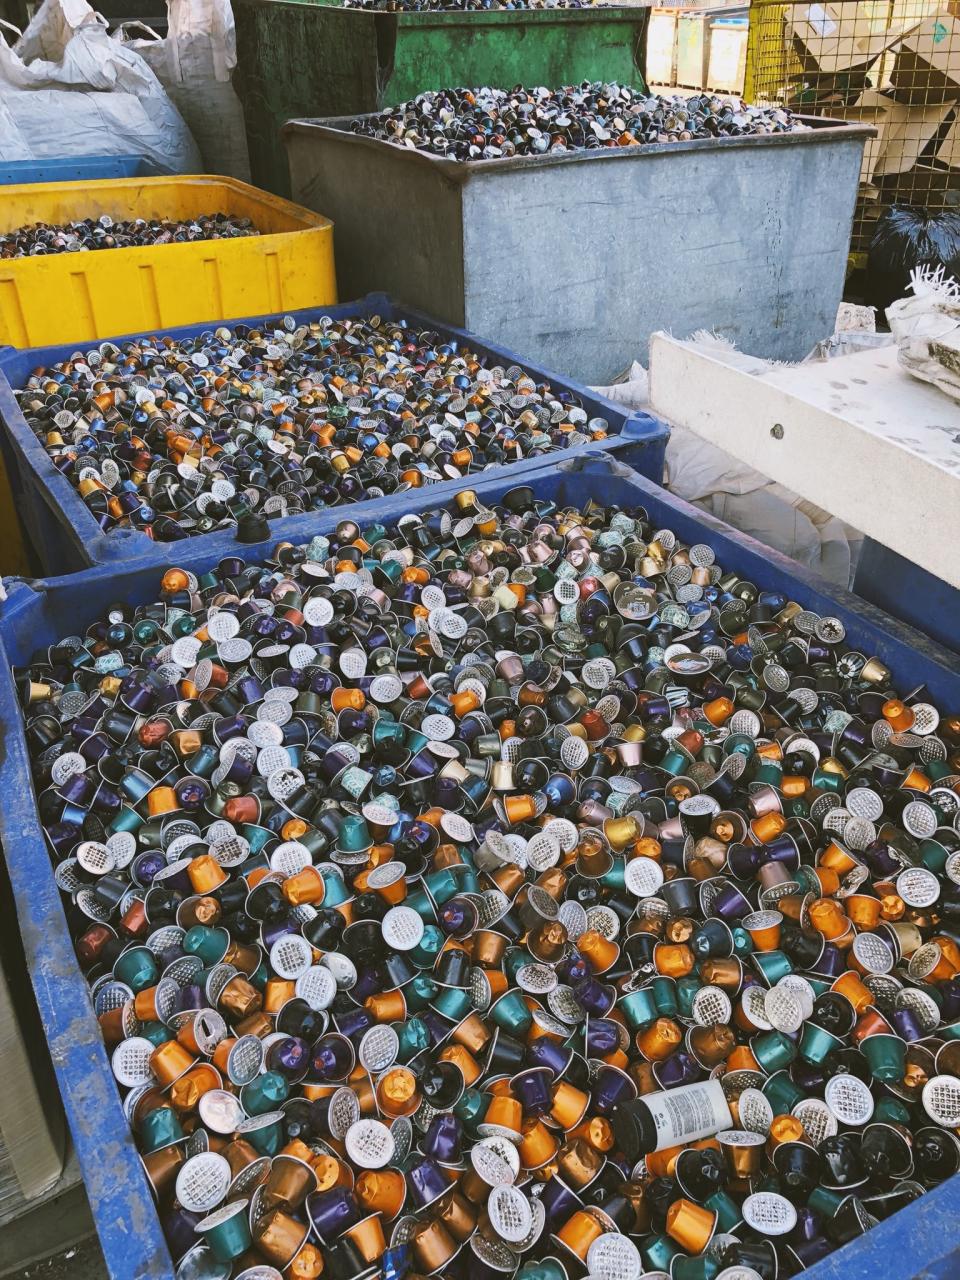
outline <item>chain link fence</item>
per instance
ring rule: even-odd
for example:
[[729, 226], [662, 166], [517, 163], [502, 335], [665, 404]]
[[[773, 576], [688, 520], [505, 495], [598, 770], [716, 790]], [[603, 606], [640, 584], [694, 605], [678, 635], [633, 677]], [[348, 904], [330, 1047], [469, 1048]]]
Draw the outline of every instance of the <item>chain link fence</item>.
[[894, 203], [937, 210], [960, 205], [960, 0], [891, 0], [840, 0], [836, 3], [773, 3], [769, 0], [752, 0], [744, 94], [750, 101], [779, 102], [803, 113], [872, 124], [879, 134], [866, 148], [851, 246], [855, 265], [862, 265], [879, 216]]

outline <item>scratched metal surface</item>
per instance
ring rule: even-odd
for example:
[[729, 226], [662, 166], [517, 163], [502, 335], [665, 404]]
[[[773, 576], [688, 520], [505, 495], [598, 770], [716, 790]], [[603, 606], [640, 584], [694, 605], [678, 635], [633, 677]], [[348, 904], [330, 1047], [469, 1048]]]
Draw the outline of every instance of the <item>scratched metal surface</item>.
[[345, 132], [347, 119], [290, 122], [284, 129], [294, 199], [334, 219], [337, 276], [341, 291], [354, 297], [377, 287], [447, 322], [482, 332], [566, 375], [594, 385], [608, 383], [636, 358], [646, 363], [649, 334], [660, 328], [684, 338], [701, 327], [717, 331], [751, 354], [782, 360], [799, 360], [832, 331], [841, 296], [864, 141], [873, 131], [859, 126], [816, 127], [804, 133], [657, 145], [460, 164]]

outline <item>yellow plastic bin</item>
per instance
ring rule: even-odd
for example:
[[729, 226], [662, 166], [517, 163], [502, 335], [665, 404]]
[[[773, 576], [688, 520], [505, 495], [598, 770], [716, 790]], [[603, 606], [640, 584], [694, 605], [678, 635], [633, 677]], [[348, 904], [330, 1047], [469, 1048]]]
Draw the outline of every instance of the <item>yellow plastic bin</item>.
[[0, 232], [39, 221], [58, 224], [107, 214], [116, 219], [167, 217], [185, 219], [218, 212], [252, 218], [261, 236], [0, 260], [0, 343], [21, 347], [55, 344], [336, 303], [332, 223], [323, 216], [226, 176], [169, 176], [85, 182], [46, 183], [0, 187]]

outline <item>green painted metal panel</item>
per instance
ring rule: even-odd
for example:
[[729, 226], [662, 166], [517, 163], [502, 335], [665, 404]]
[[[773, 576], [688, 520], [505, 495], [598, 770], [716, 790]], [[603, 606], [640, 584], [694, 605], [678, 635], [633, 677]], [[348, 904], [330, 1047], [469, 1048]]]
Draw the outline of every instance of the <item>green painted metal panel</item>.
[[359, 114], [402, 102], [425, 90], [453, 85], [511, 87], [519, 83], [552, 86], [596, 79], [642, 86], [647, 8], [617, 7], [569, 10], [391, 13], [342, 8], [309, 0], [233, 0], [237, 31], [238, 64], [234, 81], [244, 107], [253, 181], [272, 192], [289, 196], [289, 176], [279, 130], [286, 119]]

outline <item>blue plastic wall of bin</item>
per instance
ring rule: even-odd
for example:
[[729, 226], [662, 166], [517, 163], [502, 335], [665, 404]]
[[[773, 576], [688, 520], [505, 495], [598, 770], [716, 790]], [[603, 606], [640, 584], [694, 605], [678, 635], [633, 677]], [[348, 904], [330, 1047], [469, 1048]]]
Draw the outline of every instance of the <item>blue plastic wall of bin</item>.
[[[19, 350], [0, 348], [0, 442], [17, 510], [42, 569], [46, 574], [61, 574], [104, 563], [144, 558], [158, 562], [170, 559], [175, 544], [158, 544], [134, 528], [103, 533], [69, 479], [58, 472], [20, 411], [11, 389], [24, 386], [33, 370], [69, 358], [79, 347], [65, 346]], [[413, 325], [439, 333], [443, 341], [454, 341], [507, 366], [516, 364], [556, 389], [573, 391], [589, 415], [606, 418], [611, 434], [609, 440], [572, 447], [553, 458], [601, 448], [613, 451], [625, 462], [658, 483], [662, 478], [668, 429], [659, 420], [608, 401], [580, 385], [528, 361], [518, 354], [396, 303], [382, 294], [371, 294], [358, 301], [291, 313], [299, 323], [325, 316], [378, 315], [388, 320], [407, 320]], [[298, 538], [311, 528], [316, 512], [271, 522], [271, 537]], [[189, 541], [221, 547], [220, 555], [238, 548], [233, 532], [204, 534]], [[541, 454], [502, 468], [503, 472], [517, 477], [546, 461]], [[439, 500], [463, 488], [463, 478], [429, 486]], [[202, 333], [219, 321], [164, 331], [179, 338]], [[409, 491], [386, 500], [396, 512], [407, 508], [413, 495]], [[232, 326], [243, 323], [254, 325], [279, 318], [275, 314], [225, 322]], [[348, 514], [361, 518], [360, 503], [337, 508], [341, 518]], [[133, 335], [108, 339], [121, 344]], [[479, 472], [468, 477], [471, 484], [482, 477]]]
[[[111, 602], [145, 603], [158, 597], [160, 565], [101, 566], [76, 575], [33, 583], [10, 582], [0, 618], [0, 720], [5, 734], [0, 766], [0, 832], [16, 900], [29, 967], [101, 1242], [114, 1280], [170, 1280], [172, 1269], [150, 1193], [124, 1116], [83, 976], [76, 961], [30, 781], [30, 763], [10, 664], [23, 668], [35, 651], [99, 618]], [[538, 497], [578, 504], [590, 498], [624, 508], [644, 506], [657, 526], [670, 528], [686, 543], [709, 542], [722, 566], [766, 589], [780, 590], [805, 608], [842, 619], [850, 645], [888, 664], [901, 690], [923, 685], [944, 712], [960, 710], [960, 673], [955, 658], [920, 635], [726, 525], [686, 504], [609, 458], [573, 458], [524, 476]], [[960, 1175], [804, 1273], [807, 1280], [948, 1280], [960, 1274]], [[171, 549], [171, 560], [199, 574], [215, 564], [222, 552], [196, 540]], [[516, 475], [502, 475], [472, 485], [488, 505], [516, 485]], [[408, 510], [418, 513], [436, 506], [436, 489], [409, 495]], [[391, 520], [397, 509], [370, 502], [362, 513], [364, 521]], [[329, 532], [342, 516], [336, 509], [313, 517], [313, 532]], [[248, 559], [255, 561], [265, 548], [249, 548]]]
[[857, 565], [853, 587], [856, 594], [892, 615], [922, 630], [935, 641], [960, 654], [960, 591], [909, 560], [872, 539], [865, 539]]
[[158, 176], [170, 172], [166, 167], [157, 164], [145, 156], [138, 155], [98, 156], [57, 157], [53, 159], [6, 162], [0, 163], [0, 185], [28, 184], [65, 181], [113, 179], [132, 177]]

